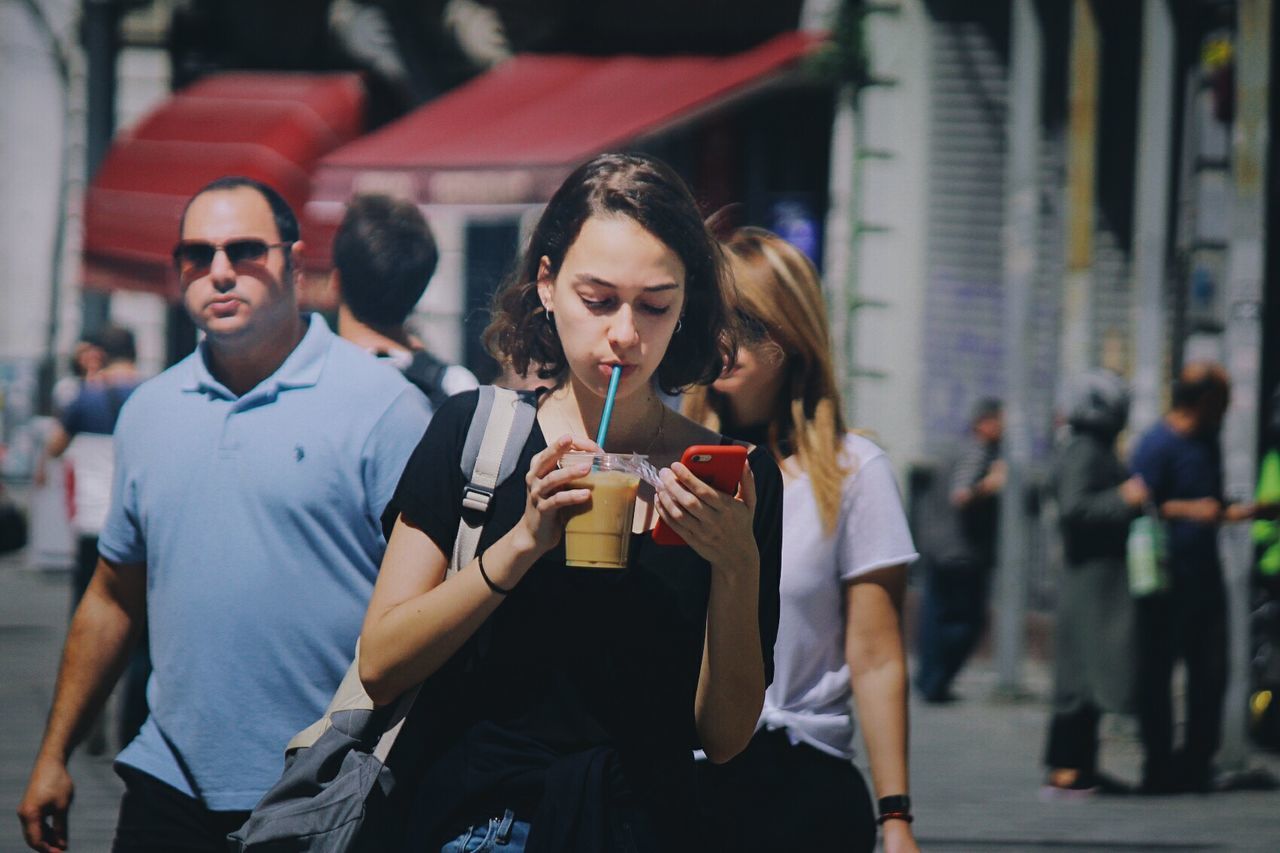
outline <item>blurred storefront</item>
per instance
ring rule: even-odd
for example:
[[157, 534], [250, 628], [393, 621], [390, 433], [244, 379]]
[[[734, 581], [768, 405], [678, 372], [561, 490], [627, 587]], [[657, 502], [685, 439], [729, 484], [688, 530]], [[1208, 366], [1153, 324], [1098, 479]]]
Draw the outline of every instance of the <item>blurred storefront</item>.
[[[1276, 252], [1277, 136], [1274, 132], [1280, 106], [1273, 52], [1278, 24], [1272, 12], [1261, 26], [1246, 26], [1274, 4], [1250, 0], [1147, 0], [1141, 3], [902, 0], [865, 6], [861, 20], [869, 66], [846, 117], [836, 114], [833, 153], [847, 152], [850, 167], [840, 176], [833, 160], [827, 272], [836, 337], [842, 344], [850, 422], [873, 433], [904, 469], [914, 499], [926, 492], [931, 473], [965, 431], [972, 405], [983, 396], [1009, 397], [1012, 375], [1021, 374], [1019, 473], [1032, 492], [1048, 462], [1054, 441], [1055, 403], [1064, 379], [1087, 369], [1107, 366], [1129, 379], [1135, 392], [1130, 431], [1144, 431], [1166, 407], [1169, 382], [1186, 360], [1209, 358], [1225, 363], [1237, 381], [1224, 442], [1228, 495], [1251, 495], [1271, 396], [1280, 380], [1280, 254]], [[1007, 559], [1016, 581], [998, 601], [998, 614], [1051, 606], [1055, 593], [1055, 523], [1028, 494], [1018, 546]], [[1015, 46], [1012, 22], [1013, 5], [1032, 10], [1034, 38]], [[1236, 579], [1248, 577], [1250, 544], [1223, 545]], [[1031, 179], [1013, 185], [1009, 175], [1017, 145], [1030, 147]], [[1030, 134], [1013, 136], [1017, 112], [1033, 114]], [[1019, 287], [1020, 324], [1010, 324], [1011, 283]], [[1011, 233], [1029, 237], [1010, 251]], [[1015, 65], [1018, 48], [1033, 61]]]
[[167, 362], [182, 357], [194, 344], [194, 331], [179, 307], [169, 257], [182, 204], [198, 187], [223, 174], [243, 174], [275, 185], [303, 216], [304, 306], [326, 312], [336, 306], [328, 283], [330, 243], [350, 197], [357, 192], [380, 192], [410, 198], [423, 207], [441, 246], [443, 260], [416, 318], [423, 334], [441, 356], [462, 361], [484, 376], [492, 369], [478, 342], [490, 295], [513, 261], [522, 237], [556, 186], [577, 163], [600, 151], [626, 148], [652, 151], [668, 160], [689, 179], [705, 211], [735, 204], [733, 217], [790, 232], [820, 258], [830, 126], [830, 89], [806, 71], [804, 60], [820, 42], [812, 35], [790, 32], [729, 55], [623, 56], [521, 54], [393, 122], [363, 136], [367, 93], [357, 73], [223, 72], [207, 75], [166, 100], [115, 141], [86, 192], [82, 284], [88, 292], [161, 295], [168, 303]]
[[[1188, 357], [1227, 359], [1224, 337], [1231, 308], [1227, 294], [1233, 198], [1233, 75], [1238, 3], [1224, 0], [1120, 4], [1093, 2], [1034, 3], [1040, 40], [1034, 266], [1029, 315], [1030, 345], [1021, 353], [1007, 353], [1004, 331], [1011, 71], [1010, 1], [977, 4], [945, 0], [905, 0], [869, 6], [863, 19], [870, 69], [858, 96], [851, 262], [843, 283], [850, 312], [848, 341], [852, 420], [888, 438], [900, 459], [934, 460], [965, 430], [968, 411], [979, 397], [1003, 395], [1009, 364], [1028, 364], [1032, 379], [1028, 410], [1036, 459], [1045, 459], [1052, 442], [1054, 397], [1063, 375], [1105, 366], [1131, 377], [1155, 365], [1154, 393], [1138, 406], [1137, 418], [1150, 422], [1175, 371]], [[1266, 358], [1260, 391], [1265, 397], [1280, 377], [1277, 359]], [[1167, 17], [1167, 32], [1156, 28], [1156, 57], [1146, 23], [1152, 7]], [[1269, 253], [1264, 281], [1269, 296], [1279, 284], [1276, 253]], [[1265, 351], [1280, 352], [1278, 325], [1264, 322]], [[1269, 317], [1280, 316], [1280, 298], [1265, 299]], [[1168, 93], [1167, 113], [1152, 102], [1163, 87]], [[1137, 325], [1155, 315], [1154, 336]], [[1276, 110], [1276, 86], [1268, 86], [1272, 115]], [[1266, 174], [1273, 192], [1278, 179], [1274, 167]], [[1274, 234], [1274, 210], [1265, 231]]]
[[[10, 445], [6, 472], [27, 477], [35, 446], [23, 436], [34, 412], [48, 412], [51, 383], [62, 374], [74, 339], [111, 321], [136, 331], [143, 371], [156, 372], [191, 346], [194, 332], [174, 307], [165, 264], [179, 199], [205, 179], [236, 170], [277, 182], [301, 210], [311, 191], [301, 187], [316, 158], [356, 135], [338, 127], [317, 130], [316, 101], [295, 87], [310, 74], [361, 81], [360, 132], [382, 126], [509, 62], [525, 63], [535, 55], [596, 61], [625, 55], [659, 63], [675, 55], [734, 64], [773, 37], [796, 30], [805, 0], [715, 0], [709, 2], [606, 0], [436, 0], [419, 4], [390, 0], [283, 0], [266, 6], [246, 0], [104, 0], [94, 4], [0, 0], [0, 38], [4, 47], [3, 182], [23, 204], [9, 207], [0, 225], [7, 274], [1, 284], [11, 308], [0, 321], [0, 446]], [[720, 89], [702, 79], [699, 99], [669, 98], [664, 109], [637, 103], [638, 125], [625, 120], [628, 92], [617, 93], [616, 127], [597, 137], [600, 145], [641, 146], [670, 158], [695, 183], [705, 204], [744, 203], [743, 214], [790, 229], [820, 251], [830, 108], [827, 89], [788, 71], [761, 68]], [[489, 266], [446, 259], [440, 282], [423, 308], [432, 332], [442, 323], [436, 300], [466, 300], [461, 279], [496, 281], [518, 236], [486, 214], [491, 228], [449, 224], [459, 205], [424, 201], [460, 259], [464, 245]], [[440, 334], [460, 358], [462, 329]], [[322, 285], [324, 260], [313, 258], [311, 282]], [[481, 203], [494, 190], [477, 184]], [[309, 294], [310, 301], [323, 307], [325, 294]], [[222, 111], [212, 101], [239, 100]]]
[[442, 263], [421, 305], [419, 320], [426, 340], [444, 357], [460, 360], [484, 378], [495, 369], [479, 345], [491, 294], [515, 259], [520, 242], [561, 180], [580, 162], [601, 150], [646, 149], [667, 159], [688, 178], [706, 211], [743, 201], [742, 216], [796, 230], [795, 219], [812, 225], [811, 248], [816, 254], [823, 209], [830, 109], [829, 90], [805, 74], [801, 62], [818, 42], [806, 34], [788, 32], [745, 51], [724, 56], [601, 56], [526, 54], [514, 58], [409, 115], [330, 154], [319, 163], [304, 219], [313, 259], [323, 265], [347, 200], [357, 192], [381, 192], [411, 199], [423, 207], [442, 249]]

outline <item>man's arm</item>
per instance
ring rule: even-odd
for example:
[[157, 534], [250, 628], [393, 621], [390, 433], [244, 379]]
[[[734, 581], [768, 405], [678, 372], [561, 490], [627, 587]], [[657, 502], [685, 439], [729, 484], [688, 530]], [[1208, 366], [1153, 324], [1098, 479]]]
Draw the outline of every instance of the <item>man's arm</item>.
[[67, 814], [73, 794], [73, 784], [66, 766], [72, 751], [81, 740], [89, 723], [100, 711], [121, 672], [145, 622], [145, 591], [146, 567], [142, 564], [115, 564], [100, 558], [91, 582], [72, 620], [60, 667], [54, 699], [43, 739], [18, 814], [28, 846], [43, 853], [67, 849]]
[[1171, 499], [1159, 504], [1160, 516], [1166, 519], [1184, 521], [1207, 525], [1214, 525], [1220, 523], [1223, 519], [1223, 506], [1216, 498], [1206, 497], [1193, 499]]

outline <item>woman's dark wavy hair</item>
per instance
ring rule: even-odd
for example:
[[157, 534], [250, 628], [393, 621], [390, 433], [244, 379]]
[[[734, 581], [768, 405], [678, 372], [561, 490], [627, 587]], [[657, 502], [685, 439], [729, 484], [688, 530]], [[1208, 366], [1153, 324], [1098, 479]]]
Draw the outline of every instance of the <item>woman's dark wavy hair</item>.
[[568, 366], [557, 333], [536, 292], [541, 258], [549, 259], [551, 276], [555, 276], [584, 223], [592, 216], [627, 216], [655, 236], [680, 257], [685, 269], [685, 302], [680, 329], [673, 337], [655, 375], [663, 392], [675, 393], [691, 385], [712, 383], [736, 354], [736, 339], [730, 321], [730, 281], [721, 247], [702, 219], [688, 187], [668, 165], [646, 154], [602, 154], [574, 169], [552, 197], [533, 232], [518, 267], [494, 296], [490, 323], [482, 336], [487, 350], [499, 361], [509, 362], [521, 376], [534, 366], [540, 378], [560, 378]]

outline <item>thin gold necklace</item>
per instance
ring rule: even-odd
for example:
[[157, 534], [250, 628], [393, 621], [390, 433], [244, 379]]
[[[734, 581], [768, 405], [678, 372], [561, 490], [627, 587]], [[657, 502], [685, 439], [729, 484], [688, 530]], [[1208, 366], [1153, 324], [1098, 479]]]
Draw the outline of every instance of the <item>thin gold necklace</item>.
[[665, 424], [665, 414], [668, 407], [660, 402], [660, 418], [657, 431], [644, 450], [643, 455], [648, 456], [658, 440], [662, 437]]
[[641, 451], [641, 455], [648, 456], [650, 452], [664, 434], [665, 422], [665, 415], [668, 407], [660, 402], [660, 410], [659, 423], [656, 431], [643, 451]]

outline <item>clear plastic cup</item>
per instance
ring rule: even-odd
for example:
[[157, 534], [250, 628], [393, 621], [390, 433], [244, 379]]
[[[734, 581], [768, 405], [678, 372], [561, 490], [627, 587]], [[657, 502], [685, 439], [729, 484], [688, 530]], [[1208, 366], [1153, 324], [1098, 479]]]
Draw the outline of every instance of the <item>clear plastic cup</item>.
[[641, 477], [640, 464], [648, 458], [639, 454], [592, 453], [576, 452], [564, 455], [563, 466], [570, 467], [591, 463], [593, 468], [585, 477], [573, 482], [573, 488], [591, 488], [592, 496], [588, 503], [569, 509], [564, 535], [567, 566], [615, 570], [627, 568], [636, 497]]

